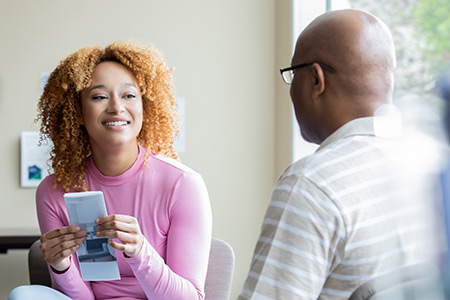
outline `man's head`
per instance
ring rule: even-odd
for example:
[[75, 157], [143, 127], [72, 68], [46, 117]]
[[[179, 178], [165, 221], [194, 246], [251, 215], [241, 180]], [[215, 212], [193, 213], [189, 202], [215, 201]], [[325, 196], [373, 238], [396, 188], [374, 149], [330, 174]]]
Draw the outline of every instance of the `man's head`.
[[[317, 18], [307, 26], [298, 39], [291, 65], [294, 66], [315, 61], [319, 62], [295, 70], [290, 92], [296, 115], [303, 137], [308, 141], [320, 144], [327, 137], [342, 125], [356, 118], [372, 116], [377, 107], [384, 103], [389, 102], [392, 96], [393, 86], [393, 74], [395, 66], [395, 52], [392, 37], [388, 28], [381, 20], [369, 14], [356, 10], [341, 10], [325, 13]], [[330, 72], [323, 64], [332, 68], [336, 72]]]

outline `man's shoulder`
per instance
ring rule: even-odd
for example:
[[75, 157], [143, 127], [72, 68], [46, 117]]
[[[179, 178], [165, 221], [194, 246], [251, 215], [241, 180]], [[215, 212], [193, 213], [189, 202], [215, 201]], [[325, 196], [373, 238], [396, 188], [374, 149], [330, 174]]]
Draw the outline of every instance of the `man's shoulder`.
[[339, 140], [330, 145], [294, 162], [287, 167], [282, 176], [307, 176], [311, 171], [316, 169], [327, 170], [327, 167], [332, 164], [332, 162], [340, 158], [345, 158], [345, 155], [349, 155], [356, 150], [366, 146], [372, 147], [371, 142], [366, 140], [362, 141], [359, 141], [353, 138], [349, 138], [347, 139]]
[[341, 178], [340, 174], [344, 174], [349, 170], [355, 168], [369, 161], [382, 159], [383, 154], [380, 146], [374, 137], [366, 136], [359, 136], [355, 137], [350, 137], [339, 140], [319, 150], [314, 153], [290, 164], [280, 176], [280, 181], [299, 184], [316, 185], [321, 186], [323, 182], [327, 182], [327, 187], [330, 183], [328, 178]]
[[307, 171], [308, 170], [313, 167], [318, 163], [321, 163], [316, 159], [315, 154], [311, 154], [292, 163], [284, 170], [280, 177], [280, 181], [281, 179], [296, 178], [303, 177]]

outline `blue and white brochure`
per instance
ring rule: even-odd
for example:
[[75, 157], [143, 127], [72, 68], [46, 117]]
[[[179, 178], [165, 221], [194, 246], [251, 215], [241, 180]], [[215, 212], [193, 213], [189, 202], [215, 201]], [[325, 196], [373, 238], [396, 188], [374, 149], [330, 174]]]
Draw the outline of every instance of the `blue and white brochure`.
[[87, 233], [87, 240], [81, 244], [76, 254], [80, 267], [82, 278], [86, 281], [99, 281], [116, 280], [120, 279], [120, 275], [118, 265], [116, 258], [115, 250], [108, 245], [108, 238], [101, 238], [96, 236], [96, 227], [95, 220], [100, 217], [106, 216], [107, 212], [102, 191], [89, 191], [87, 192], [65, 193], [64, 197], [69, 218], [70, 224], [80, 226], [81, 229], [85, 229]]

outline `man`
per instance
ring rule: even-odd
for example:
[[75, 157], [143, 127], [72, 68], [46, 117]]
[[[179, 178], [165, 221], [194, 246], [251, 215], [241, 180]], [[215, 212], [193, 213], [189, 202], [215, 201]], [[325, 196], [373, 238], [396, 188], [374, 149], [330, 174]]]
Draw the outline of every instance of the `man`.
[[380, 125], [373, 116], [380, 106], [390, 103], [393, 91], [393, 74], [396, 62], [393, 41], [387, 26], [376, 17], [358, 10], [343, 10], [325, 13], [313, 21], [302, 33], [298, 39], [291, 67], [282, 70], [283, 79], [291, 85], [290, 92], [297, 120], [304, 140], [321, 145], [316, 153], [294, 163], [285, 170], [274, 189], [254, 254], [249, 274], [239, 299], [347, 299], [357, 287], [373, 277], [387, 273], [403, 266], [416, 263], [423, 258], [421, 251], [423, 245], [415, 233], [422, 231], [413, 212], [419, 211], [399, 187], [397, 180], [403, 178], [399, 166], [387, 150], [393, 141], [375, 134], [375, 128]]

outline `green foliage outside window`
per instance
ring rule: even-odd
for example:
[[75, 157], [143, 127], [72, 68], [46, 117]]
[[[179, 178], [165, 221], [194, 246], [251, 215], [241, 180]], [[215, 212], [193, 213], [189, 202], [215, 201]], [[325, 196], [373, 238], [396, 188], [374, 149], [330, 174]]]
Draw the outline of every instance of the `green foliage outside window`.
[[419, 0], [418, 5], [414, 10], [414, 22], [420, 27], [421, 33], [425, 39], [426, 43], [424, 47], [426, 57], [433, 65], [439, 69], [444, 69], [448, 70], [450, 62], [450, 0]]

